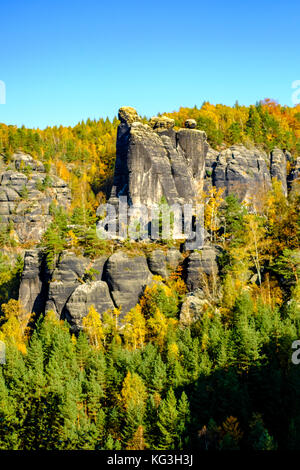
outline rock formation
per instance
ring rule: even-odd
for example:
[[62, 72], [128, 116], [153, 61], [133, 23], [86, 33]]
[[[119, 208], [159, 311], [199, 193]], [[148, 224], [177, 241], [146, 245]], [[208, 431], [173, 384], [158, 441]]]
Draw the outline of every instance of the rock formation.
[[[159, 275], [166, 277], [177, 268], [178, 264], [182, 261], [182, 255], [177, 249], [170, 249], [165, 252], [161, 250], [156, 250], [148, 255], [148, 261], [146, 255], [136, 255], [120, 250], [109, 256], [103, 256], [94, 260], [79, 256], [69, 251], [63, 252], [56, 266], [52, 271], [48, 270], [42, 253], [37, 250], [28, 250], [25, 254], [25, 260], [19, 293], [19, 297], [27, 311], [38, 312], [53, 310], [59, 319], [67, 319], [74, 332], [82, 327], [82, 320], [87, 314], [92, 304], [101, 315], [106, 311], [115, 307], [121, 308], [121, 319], [131, 308], [136, 305], [146, 285], [150, 283], [153, 275]], [[87, 273], [93, 271], [92, 280]]]
[[29, 250], [25, 252], [24, 261], [24, 266], [22, 276], [22, 280], [19, 291], [19, 297], [22, 301], [23, 306], [25, 307], [26, 311], [33, 312], [38, 314], [42, 312], [45, 305], [45, 300], [46, 296], [45, 287], [46, 286], [45, 277], [46, 272], [42, 253], [37, 250]]
[[209, 245], [205, 245], [201, 251], [194, 251], [188, 256], [186, 260], [185, 279], [188, 290], [192, 291], [203, 287], [203, 283], [205, 279], [203, 275], [206, 277], [213, 276], [217, 276], [218, 272], [218, 267], [217, 262], [218, 252], [215, 247]]
[[46, 172], [43, 164], [35, 160], [29, 155], [19, 152], [12, 156], [12, 162], [9, 166], [1, 162], [0, 175], [0, 224], [12, 224], [14, 230], [15, 238], [22, 243], [27, 242], [38, 242], [52, 219], [49, 209], [52, 202], [56, 201], [58, 205], [68, 206], [71, 200], [71, 193], [66, 182], [53, 175], [49, 176]]
[[258, 196], [261, 198], [271, 187], [271, 179], [268, 166], [269, 162], [267, 154], [254, 148], [248, 149], [241, 145], [236, 145], [219, 152], [212, 170], [212, 185], [218, 188], [225, 188], [224, 197], [230, 194], [235, 194], [240, 201], [247, 201]]
[[[300, 186], [300, 159], [294, 162], [289, 154], [275, 148], [270, 155], [256, 148], [248, 148], [238, 144], [218, 152], [209, 146], [204, 132], [196, 129], [196, 121], [187, 118], [184, 129], [174, 129], [174, 120], [164, 116], [151, 118], [148, 124], [144, 124], [134, 108], [124, 107], [119, 110], [120, 123], [117, 136], [117, 154], [113, 186], [109, 202], [116, 205], [120, 196], [127, 196], [128, 204], [143, 204], [150, 208], [153, 204], [159, 204], [164, 196], [168, 204], [194, 204], [202, 188], [207, 192], [214, 186], [224, 189], [224, 196], [235, 194], [241, 202], [251, 200], [258, 204], [262, 197], [271, 187], [272, 177], [280, 181], [285, 192]], [[106, 311], [115, 307], [121, 308], [121, 318], [136, 305], [145, 288], [155, 274], [165, 278], [181, 264], [189, 293], [182, 305], [180, 319], [183, 324], [188, 324], [199, 317], [208, 304], [205, 292], [208, 279], [217, 278], [219, 248], [210, 244], [205, 236], [203, 249], [183, 254], [177, 249], [157, 248], [145, 255], [137, 255], [120, 248], [109, 256], [104, 255], [94, 260], [67, 251], [62, 253], [55, 268], [51, 272], [47, 267], [44, 254], [38, 250], [28, 250], [25, 254], [24, 267], [19, 294], [26, 310], [38, 313], [52, 309], [59, 318], [68, 320], [74, 333], [82, 328], [82, 320], [92, 304], [101, 315]], [[53, 176], [49, 178], [42, 163], [23, 153], [15, 153], [10, 167], [2, 162], [0, 178], [0, 206], [1, 224], [13, 223], [16, 236], [20, 241], [39, 241], [51, 218], [49, 211], [52, 200], [65, 206], [70, 203], [70, 191], [65, 182]], [[291, 171], [287, 177], [287, 160], [291, 166]]]
[[130, 204], [142, 204], [149, 206], [155, 203], [159, 203], [164, 195], [168, 204], [188, 202], [192, 203], [195, 199], [196, 193], [196, 184], [203, 182], [206, 155], [208, 150], [205, 133], [195, 129], [194, 123], [187, 121], [187, 127], [176, 132], [173, 128], [174, 121], [166, 117], [155, 117], [150, 120], [150, 125], [143, 124], [133, 108], [124, 107], [119, 110], [119, 118], [121, 122], [118, 129], [117, 140], [117, 151], [114, 181], [109, 203], [116, 203], [119, 196], [127, 196]]
[[67, 320], [75, 332], [82, 327], [82, 320], [88, 313], [92, 304], [100, 315], [109, 310], [114, 308], [114, 306], [107, 283], [103, 281], [93, 281], [91, 282], [87, 282], [78, 286], [73, 292], [69, 298], [65, 306], [62, 317]]
[[122, 309], [122, 313], [126, 313], [137, 304], [139, 297], [143, 291], [144, 287], [150, 282], [152, 276], [147, 264], [146, 256], [131, 256], [122, 251], [118, 251], [109, 257], [106, 267], [105, 278], [108, 284], [114, 302], [117, 307]]
[[294, 164], [290, 173], [288, 177], [288, 187], [293, 191], [298, 190], [296, 191], [300, 192], [300, 157], [298, 157]]
[[270, 169], [271, 177], [276, 179], [281, 182], [284, 194], [287, 196], [287, 161], [285, 153], [281, 150], [277, 148], [276, 148], [271, 152], [270, 159]]
[[[144, 204], [148, 206], [159, 202], [164, 195], [168, 204], [179, 203], [195, 203], [197, 193], [203, 189], [208, 192], [213, 186], [224, 189], [224, 196], [235, 194], [241, 202], [251, 200], [258, 204], [263, 196], [271, 187], [272, 178], [276, 178], [281, 181], [284, 193], [287, 194], [287, 175], [286, 164], [288, 153], [276, 148], [269, 155], [265, 152], [254, 147], [248, 148], [242, 145], [235, 145], [219, 152], [211, 148], [207, 142], [205, 132], [196, 129], [196, 121], [192, 119], [186, 120], [184, 129], [174, 130], [174, 121], [166, 116], [154, 117], [150, 119], [149, 125], [144, 124], [134, 108], [124, 107], [119, 110], [120, 123], [117, 136], [117, 154], [113, 186], [109, 203], [116, 203], [119, 196], [127, 196], [129, 204]], [[293, 179], [297, 179], [297, 170], [295, 170]]]

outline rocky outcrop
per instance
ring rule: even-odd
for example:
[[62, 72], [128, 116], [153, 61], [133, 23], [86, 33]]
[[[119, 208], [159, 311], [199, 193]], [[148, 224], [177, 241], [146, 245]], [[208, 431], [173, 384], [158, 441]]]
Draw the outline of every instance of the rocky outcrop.
[[52, 219], [50, 212], [50, 206], [55, 200], [58, 205], [68, 206], [71, 199], [71, 194], [67, 184], [59, 178], [53, 175], [49, 176], [46, 172], [43, 164], [35, 160], [30, 156], [19, 152], [13, 155], [11, 166], [1, 164], [0, 181], [0, 224], [6, 225], [11, 224], [13, 228], [16, 240], [22, 243], [29, 242], [38, 242]]
[[225, 150], [221, 151], [217, 157], [212, 173], [212, 185], [221, 188], [225, 189], [223, 196], [224, 197], [234, 193], [240, 201], [247, 201], [251, 199], [255, 203], [260, 201], [263, 194], [267, 192], [271, 187], [271, 178], [268, 166], [269, 160], [267, 154], [254, 148], [248, 149], [241, 145], [235, 145]]
[[109, 310], [114, 308], [114, 304], [111, 297], [107, 283], [103, 281], [96, 281], [94, 282], [90, 282], [79, 285], [73, 292], [69, 298], [65, 306], [62, 314], [62, 318], [65, 318], [70, 324], [73, 331], [75, 332], [82, 328], [82, 320], [88, 313], [92, 304], [100, 315]]
[[60, 318], [65, 305], [71, 295], [82, 280], [89, 262], [87, 258], [77, 256], [71, 252], [64, 252], [61, 257], [56, 268], [52, 271], [49, 283], [48, 297], [45, 308], [46, 311], [53, 310], [59, 318]]
[[180, 312], [180, 323], [184, 326], [188, 326], [200, 319], [205, 311], [207, 310], [210, 305], [209, 301], [205, 297], [205, 296], [201, 290], [196, 290], [188, 294], [182, 304]]
[[213, 175], [216, 164], [217, 159], [219, 152], [218, 152], [210, 147], [209, 148], [206, 157], [205, 162], [205, 166], [204, 183], [203, 188], [204, 192], [209, 193], [213, 186]]
[[170, 249], [165, 252], [165, 251], [158, 249], [151, 252], [148, 256], [148, 265], [150, 270], [153, 274], [158, 275], [166, 279], [177, 267], [183, 258], [182, 254], [178, 250], [174, 249]]
[[113, 186], [109, 203], [116, 203], [119, 196], [127, 196], [130, 204], [142, 204], [149, 206], [160, 202], [162, 197], [166, 198], [168, 204], [190, 202], [194, 202], [196, 191], [196, 183], [203, 181], [206, 154], [208, 149], [205, 133], [195, 129], [194, 122], [187, 122], [187, 127], [176, 132], [173, 128], [175, 121], [166, 117], [155, 117], [150, 120], [150, 125], [143, 124], [133, 108], [124, 107], [119, 110], [119, 118], [121, 122], [118, 129], [117, 140], [117, 153]]
[[42, 312], [45, 305], [46, 297], [45, 284], [44, 280], [46, 275], [44, 266], [42, 253], [37, 250], [29, 250], [25, 253], [24, 260], [24, 265], [19, 292], [19, 296], [26, 311], [38, 314]]
[[[208, 145], [205, 132], [198, 130], [196, 121], [188, 118], [183, 129], [175, 129], [175, 121], [166, 116], [150, 118], [149, 124], [145, 124], [134, 108], [124, 107], [119, 110], [120, 123], [117, 136], [117, 154], [113, 186], [109, 202], [116, 205], [120, 196], [127, 196], [128, 205], [144, 205], [149, 208], [165, 199], [168, 204], [195, 204], [203, 188], [207, 193], [213, 186], [224, 189], [224, 196], [235, 194], [240, 201], [251, 201], [257, 204], [262, 200], [263, 194], [271, 188], [272, 177], [278, 179], [287, 195], [287, 159], [293, 168], [288, 177], [290, 188], [299, 187], [300, 175], [300, 159], [294, 162], [289, 154], [275, 148], [270, 155], [258, 149], [235, 145], [218, 152]], [[146, 285], [150, 283], [153, 274], [166, 278], [182, 263], [187, 288], [194, 295], [188, 295], [182, 306], [181, 319], [183, 324], [189, 324], [192, 318], [197, 318], [207, 307], [207, 300], [203, 296], [205, 292], [212, 296], [209, 283], [218, 276], [218, 248], [207, 244], [207, 234], [204, 230], [200, 248], [184, 256], [176, 249], [156, 249], [147, 255], [135, 254], [119, 250], [111, 255], [92, 260], [71, 252], [63, 252], [53, 270], [47, 270], [44, 255], [37, 250], [26, 251], [19, 296], [27, 310], [38, 313], [52, 309], [58, 317], [67, 319], [75, 332], [82, 327], [82, 320], [92, 304], [100, 314], [114, 307], [121, 308], [122, 316], [136, 305]], [[38, 242], [51, 220], [50, 206], [53, 201], [60, 205], [68, 206], [70, 199], [70, 190], [65, 182], [45, 171], [44, 164], [19, 151], [13, 157], [9, 166], [0, 161], [0, 224], [12, 224], [16, 240], [23, 242]], [[185, 244], [182, 249], [192, 249]]]
[[293, 191], [296, 191], [300, 193], [300, 157], [298, 157], [293, 166], [288, 178], [288, 184], [289, 188]]
[[283, 191], [286, 196], [287, 194], [287, 161], [285, 153], [281, 150], [277, 148], [276, 148], [271, 152], [270, 159], [270, 173], [272, 178], [276, 178], [277, 180], [281, 182]]
[[118, 251], [110, 256], [107, 262], [104, 277], [108, 285], [114, 302], [117, 307], [122, 309], [122, 314], [127, 312], [138, 303], [138, 300], [143, 291], [144, 287], [150, 282], [152, 275], [148, 267], [146, 257], [144, 256], [131, 256], [123, 251]]
[[203, 284], [205, 281], [206, 276], [217, 276], [218, 272], [218, 267], [217, 262], [218, 252], [216, 248], [208, 245], [203, 247], [202, 251], [194, 251], [188, 256], [186, 260], [185, 279], [187, 287], [190, 292], [203, 287]]
[[194, 203], [203, 188], [207, 193], [213, 186], [224, 189], [224, 196], [235, 194], [240, 201], [252, 202], [258, 206], [263, 196], [271, 187], [271, 178], [276, 178], [281, 181], [284, 193], [287, 194], [287, 176], [286, 167], [287, 153], [275, 148], [269, 155], [265, 152], [254, 147], [248, 148], [242, 145], [234, 145], [219, 152], [209, 146], [206, 139], [206, 135], [203, 131], [196, 129], [197, 125], [196, 121], [192, 119], [186, 119], [184, 129], [174, 130], [174, 120], [164, 116], [150, 118], [149, 125], [143, 123], [134, 108], [124, 107], [119, 110], [120, 123], [117, 136], [117, 154], [113, 186], [109, 202], [116, 205], [119, 196], [127, 196], [129, 205], [134, 204], [143, 204], [148, 207], [161, 201], [162, 197], [166, 198], [168, 204], [179, 203]]
[[24, 268], [19, 291], [19, 297], [27, 311], [33, 311], [37, 313], [53, 310], [59, 319], [67, 319], [74, 332], [82, 327], [82, 320], [87, 314], [91, 305], [94, 305], [100, 315], [106, 311], [115, 307], [121, 308], [121, 317], [137, 304], [145, 286], [150, 283], [154, 274], [158, 274], [166, 277], [174, 271], [183, 258], [182, 254], [174, 248], [164, 251], [155, 249], [153, 256], [149, 255], [148, 262], [146, 256], [130, 254], [120, 250], [108, 257], [104, 255], [96, 259], [92, 260], [69, 251], [63, 252], [56, 266], [52, 271], [48, 270], [43, 253], [36, 250], [28, 250], [25, 254]]

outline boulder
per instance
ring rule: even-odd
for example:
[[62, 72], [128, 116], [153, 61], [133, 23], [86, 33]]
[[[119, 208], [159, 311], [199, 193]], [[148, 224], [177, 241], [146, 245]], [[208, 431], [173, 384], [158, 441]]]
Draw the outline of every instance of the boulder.
[[181, 252], [175, 248], [171, 248], [167, 250], [166, 255], [167, 271], [168, 269], [169, 274], [176, 270], [176, 269], [178, 266], [183, 260], [183, 256]]
[[136, 110], [132, 107], [126, 106], [124, 106], [120, 108], [118, 112], [118, 117], [121, 122], [121, 124], [131, 125], [133, 122], [140, 121], [140, 118]]
[[196, 120], [192, 119], [187, 119], [185, 122], [185, 128], [194, 129], [195, 129], [197, 125]]
[[148, 265], [150, 270], [154, 275], [158, 275], [162, 277], [162, 278], [166, 278], [168, 274], [167, 271], [166, 259], [166, 255], [164, 251], [159, 249], [151, 252], [148, 257]]
[[158, 275], [166, 279], [173, 271], [175, 271], [179, 264], [183, 260], [183, 256], [176, 248], [172, 248], [165, 251], [158, 249], [151, 252], [148, 256], [148, 265], [150, 270], [154, 275]]
[[174, 127], [175, 123], [174, 119], [169, 118], [165, 116], [160, 116], [158, 117], [152, 117], [149, 122], [150, 126], [154, 129], [170, 129]]

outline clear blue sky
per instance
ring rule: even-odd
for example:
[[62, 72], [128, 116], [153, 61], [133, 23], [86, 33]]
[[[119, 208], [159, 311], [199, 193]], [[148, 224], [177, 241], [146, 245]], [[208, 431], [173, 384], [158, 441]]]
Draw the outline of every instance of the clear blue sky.
[[6, 84], [6, 105], [0, 105], [0, 122], [43, 128], [48, 125], [73, 125], [82, 119], [114, 116], [121, 105], [134, 105], [140, 114], [150, 116], [160, 112], [176, 110], [181, 106], [200, 106], [204, 100], [231, 105], [236, 101], [248, 105], [266, 97], [274, 98], [282, 104], [291, 105], [292, 82], [300, 79], [300, 2], [295, 0], [211, 1], [175, 0], [153, 1], [53, 0], [3, 0], [0, 5], [0, 36], [1, 40], [0, 77]]

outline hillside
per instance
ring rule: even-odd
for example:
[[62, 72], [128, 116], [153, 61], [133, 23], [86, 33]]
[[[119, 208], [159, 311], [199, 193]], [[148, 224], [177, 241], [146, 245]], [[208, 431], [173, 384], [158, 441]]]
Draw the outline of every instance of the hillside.
[[[1, 308], [0, 339], [6, 345], [6, 362], [0, 369], [0, 449], [239, 449], [252, 450], [297, 449], [300, 444], [299, 372], [292, 360], [292, 343], [300, 338], [300, 140], [300, 107], [288, 108], [267, 100], [251, 107], [203, 104], [201, 108], [184, 109], [150, 118], [140, 117], [134, 108], [120, 107], [118, 119], [82, 122], [73, 128], [49, 128], [37, 131], [0, 124], [1, 179], [0, 184], [0, 296]], [[128, 208], [143, 204], [147, 217], [136, 225], [139, 237], [128, 234], [107, 239], [98, 237], [99, 206], [107, 201], [113, 208], [118, 207], [121, 197], [127, 197]], [[161, 212], [155, 221], [147, 210], [156, 204], [158, 208], [200, 204], [203, 209], [203, 239], [197, 240], [197, 213], [190, 213], [190, 227], [197, 244], [188, 245], [189, 237], [175, 238], [163, 234]], [[155, 238], [150, 228], [156, 224], [161, 237]], [[171, 226], [174, 231], [175, 216], [172, 212]]]

